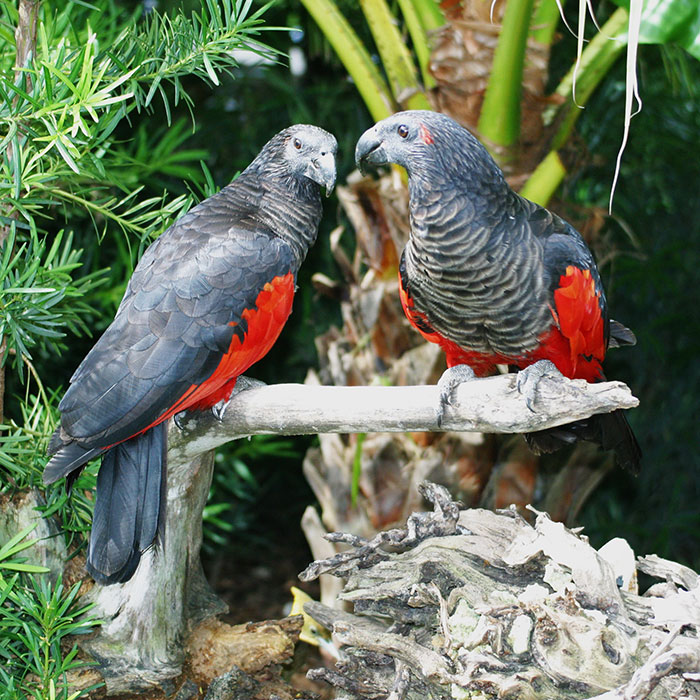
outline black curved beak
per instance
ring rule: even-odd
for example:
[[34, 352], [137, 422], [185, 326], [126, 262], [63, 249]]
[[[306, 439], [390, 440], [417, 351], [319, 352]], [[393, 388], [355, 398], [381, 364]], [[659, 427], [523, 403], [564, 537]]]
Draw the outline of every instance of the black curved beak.
[[312, 160], [309, 170], [308, 176], [321, 186], [325, 187], [326, 195], [328, 198], [333, 191], [337, 177], [335, 155], [332, 151], [327, 151]]
[[377, 166], [387, 164], [388, 162], [384, 148], [383, 140], [377, 134], [373, 126], [361, 136], [356, 145], [355, 158], [356, 163], [361, 173], [365, 174], [368, 166], [371, 165]]

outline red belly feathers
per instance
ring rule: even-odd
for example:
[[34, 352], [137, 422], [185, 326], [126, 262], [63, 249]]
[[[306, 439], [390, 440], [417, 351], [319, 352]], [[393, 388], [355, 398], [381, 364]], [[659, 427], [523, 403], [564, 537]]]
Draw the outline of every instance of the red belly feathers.
[[565, 376], [572, 378], [582, 378], [592, 382], [602, 378], [601, 362], [605, 355], [604, 324], [601, 311], [600, 292], [595, 290], [595, 284], [589, 269], [584, 271], [570, 264], [559, 280], [559, 286], [554, 292], [555, 308], [551, 309], [553, 320], [552, 326], [540, 336], [538, 347], [520, 356], [512, 357], [496, 354], [484, 354], [465, 349], [435, 331], [429, 332], [423, 329], [431, 327], [424, 314], [414, 308], [414, 303], [399, 281], [400, 300], [407, 318], [426, 340], [438, 344], [445, 352], [448, 368], [460, 364], [468, 364], [478, 376], [485, 376], [493, 372], [497, 364], [515, 365], [521, 369], [543, 359], [551, 360]]

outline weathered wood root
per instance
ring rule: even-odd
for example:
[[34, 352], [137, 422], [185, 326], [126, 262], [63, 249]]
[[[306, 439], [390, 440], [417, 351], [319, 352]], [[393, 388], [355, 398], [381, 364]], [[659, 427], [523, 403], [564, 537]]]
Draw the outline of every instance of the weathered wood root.
[[[259, 382], [240, 377], [237, 385], [251, 388], [234, 395], [221, 422], [209, 412], [195, 412], [182, 418], [183, 430], [171, 426], [169, 435], [166, 521], [164, 542], [146, 551], [134, 576], [126, 583], [103, 587], [96, 585], [88, 596], [95, 605], [91, 613], [104, 622], [82, 646], [98, 663], [110, 692], [127, 692], [150, 688], [181, 673], [185, 654], [182, 639], [203, 620], [222, 611], [224, 607], [208, 587], [198, 559], [201, 542], [201, 515], [206, 501], [213, 468], [213, 449], [218, 445], [254, 432], [288, 434], [382, 430], [435, 429], [437, 392], [436, 386], [388, 387], [331, 387], [296, 385], [260, 386]], [[537, 414], [528, 409], [511, 376], [499, 376], [472, 382], [458, 388], [456, 400], [444, 422], [444, 429], [512, 431], [535, 430], [602, 412], [635, 406], [637, 402], [625, 385], [617, 383], [588, 384], [582, 381], [547, 379], [540, 390]], [[431, 535], [419, 515], [409, 521], [413, 539]]]
[[585, 537], [538, 513], [533, 527], [514, 511], [459, 510], [444, 488], [426, 483], [422, 494], [435, 505], [433, 512], [411, 515], [405, 528], [388, 531], [368, 540], [336, 534], [330, 537], [354, 548], [323, 561], [316, 561], [300, 575], [305, 580], [327, 573], [348, 578], [341, 598], [354, 604], [353, 614], [309, 602], [307, 612], [333, 631], [334, 642], [341, 647], [341, 659], [334, 670], [315, 670], [309, 674], [342, 689], [346, 698], [484, 698], [644, 700], [700, 697], [697, 673], [700, 669], [700, 576], [686, 567], [654, 557], [640, 558], [638, 569], [666, 580], [642, 596], [617, 588], [618, 572], [589, 545]]

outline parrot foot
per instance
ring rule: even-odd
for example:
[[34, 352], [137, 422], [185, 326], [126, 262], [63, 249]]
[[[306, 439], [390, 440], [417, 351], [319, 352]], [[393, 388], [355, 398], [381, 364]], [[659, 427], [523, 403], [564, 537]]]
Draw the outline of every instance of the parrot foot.
[[173, 415], [173, 421], [179, 430], [181, 431], [185, 430], [187, 418], [188, 413], [186, 409]]
[[232, 390], [228, 398], [221, 400], [212, 406], [210, 410], [214, 416], [219, 422], [223, 421], [227, 409], [231, 400], [238, 394], [246, 390], [267, 385], [263, 381], [241, 375], [236, 380]]
[[538, 386], [542, 378], [546, 376], [550, 377], [559, 378], [563, 376], [554, 363], [549, 360], [541, 360], [521, 370], [517, 374], [516, 385], [517, 391], [524, 396], [527, 407], [530, 411], [535, 412], [535, 406]]
[[474, 370], [468, 364], [459, 364], [447, 369], [440, 378], [437, 385], [439, 390], [439, 398], [437, 410], [437, 426], [441, 427], [447, 405], [451, 405], [451, 399], [456, 387], [465, 382], [471, 381], [476, 378]]
[[226, 410], [229, 404], [230, 398], [228, 399], [223, 399], [213, 405], [210, 409], [217, 421], [222, 422], [224, 418]]
[[[265, 383], [259, 380], [244, 376], [240, 376], [231, 382], [232, 388], [227, 398], [222, 399], [215, 404], [208, 408], [217, 421], [222, 422], [231, 399], [237, 394], [245, 390], [261, 386], [265, 386]], [[189, 417], [198, 414], [200, 409], [190, 409], [181, 410], [173, 416], [173, 421], [180, 430], [186, 430]]]

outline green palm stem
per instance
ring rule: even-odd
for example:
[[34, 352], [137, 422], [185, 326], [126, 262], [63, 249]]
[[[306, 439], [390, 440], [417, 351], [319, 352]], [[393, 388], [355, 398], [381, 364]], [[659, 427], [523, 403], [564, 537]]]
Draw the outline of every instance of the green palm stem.
[[430, 34], [445, 24], [445, 18], [435, 0], [398, 0], [399, 5], [407, 28], [410, 35], [421, 73], [424, 87], [430, 89], [436, 86], [436, 82], [429, 69], [429, 64], [431, 55]]
[[608, 20], [584, 50], [576, 74], [576, 104], [573, 100], [574, 67], [570, 70], [554, 92], [565, 100], [563, 104], [544, 113], [545, 123], [551, 123], [556, 115], [561, 120], [552, 140], [550, 152], [539, 164], [521, 190], [522, 195], [545, 206], [564, 178], [567, 171], [559, 152], [569, 138], [586, 102], [626, 46], [625, 30], [628, 22], [628, 11], [620, 7]]
[[478, 131], [491, 145], [508, 149], [518, 142], [520, 131], [520, 107], [524, 59], [533, 8], [534, 0], [508, 0], [505, 11], [498, 44], [494, 56], [492, 68], [478, 124]]
[[362, 461], [362, 449], [367, 433], [358, 433], [354, 457], [353, 458], [351, 485], [351, 503], [352, 507], [357, 507], [357, 501], [359, 493], [359, 483], [361, 475]]
[[423, 86], [427, 89], [435, 88], [436, 82], [429, 70], [429, 63], [431, 53], [426, 30], [423, 25], [419, 14], [416, 8], [416, 0], [398, 0], [402, 15], [411, 39], [421, 73]]
[[386, 118], [396, 111], [396, 106], [392, 98], [388, 85], [371, 59], [370, 55], [350, 25], [332, 0], [301, 0], [307, 10], [321, 29], [346, 69], [352, 78], [372, 117], [376, 121]]
[[431, 109], [431, 106], [418, 79], [415, 67], [410, 53], [397, 27], [395, 17], [384, 0], [360, 0], [360, 5], [371, 32], [384, 67], [395, 100], [403, 107], [410, 109]]
[[[539, 43], [546, 46], [550, 46], [560, 19], [559, 8], [554, 0], [540, 0], [533, 12], [530, 30], [530, 37]], [[560, 3], [564, 5], [564, 0]]]
[[445, 24], [445, 16], [440, 8], [438, 0], [413, 0], [412, 3], [420, 19], [421, 25], [426, 32], [430, 32], [437, 29]]

